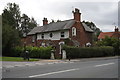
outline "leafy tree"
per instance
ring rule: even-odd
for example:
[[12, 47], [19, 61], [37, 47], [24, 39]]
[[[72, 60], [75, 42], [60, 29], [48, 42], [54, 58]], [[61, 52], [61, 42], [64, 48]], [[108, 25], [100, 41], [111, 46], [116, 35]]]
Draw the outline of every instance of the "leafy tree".
[[106, 36], [102, 41], [97, 41], [96, 45], [99, 46], [112, 46], [114, 49], [114, 53], [118, 55], [120, 55], [120, 40], [116, 38], [112, 37], [110, 37]]
[[30, 19], [26, 14], [23, 14], [21, 18], [21, 32], [23, 36], [24, 34], [27, 35], [28, 31], [29, 33], [28, 28], [30, 26], [28, 26]]
[[10, 52], [11, 48], [19, 44], [20, 43], [20, 39], [19, 34], [17, 30], [12, 28], [10, 25], [7, 24], [3, 26], [2, 29], [2, 46], [3, 52], [3, 56], [9, 56], [10, 54]]
[[99, 46], [113, 46], [113, 44], [114, 44], [119, 40], [117, 38], [111, 37], [113, 38], [106, 36], [102, 41], [98, 41], [97, 44]]
[[[13, 23], [12, 26], [17, 29], [19, 29], [20, 19], [21, 17], [20, 17], [20, 8], [19, 8], [19, 5], [14, 3], [8, 3], [7, 6], [5, 10], [7, 10], [10, 15], [9, 17], [10, 17], [9, 20], [11, 20], [11, 17], [13, 18], [13, 22], [12, 21], [10, 21], [10, 24], [11, 22]], [[11, 16], [11, 17], [10, 16]]]
[[29, 31], [30, 31], [35, 27], [37, 26], [37, 23], [33, 17], [30, 19], [29, 25], [28, 23], [29, 27]]
[[11, 47], [13, 47], [19, 44], [17, 43], [20, 43], [20, 39], [18, 31], [19, 23], [20, 14], [19, 7], [17, 4], [13, 3], [8, 3], [6, 8], [3, 10], [2, 17], [2, 45], [3, 55], [8, 56], [10, 53]]
[[[11, 48], [16, 46], [17, 45], [21, 45], [19, 44], [21, 41], [22, 36], [21, 35], [26, 32], [26, 34], [32, 29], [37, 26], [37, 24], [35, 20], [33, 19], [35, 18], [30, 19], [26, 14], [23, 14], [21, 18], [20, 13], [20, 9], [18, 4], [12, 3], [8, 3], [4, 10], [3, 9], [2, 18], [2, 45], [3, 55], [7, 56], [11, 56], [10, 55]], [[23, 21], [20, 20], [23, 19]]]
[[58, 19], [58, 20], [51, 19], [51, 22], [50, 23], [60, 22], [62, 21]]
[[31, 31], [33, 28], [37, 26], [37, 24], [35, 20], [33, 19], [35, 18], [31, 18], [31, 19], [25, 14], [23, 14], [21, 18], [21, 25], [20, 29], [21, 33], [21, 36], [26, 35], [27, 35], [27, 33]]

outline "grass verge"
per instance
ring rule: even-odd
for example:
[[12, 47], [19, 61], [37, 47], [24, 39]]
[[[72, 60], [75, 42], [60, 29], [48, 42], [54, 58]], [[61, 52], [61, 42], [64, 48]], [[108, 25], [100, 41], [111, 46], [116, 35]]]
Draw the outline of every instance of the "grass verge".
[[[29, 60], [23, 60], [23, 58], [21, 57], [0, 57], [0, 61], [27, 61]], [[29, 61], [35, 61], [39, 61], [39, 59], [36, 59], [30, 58]]]

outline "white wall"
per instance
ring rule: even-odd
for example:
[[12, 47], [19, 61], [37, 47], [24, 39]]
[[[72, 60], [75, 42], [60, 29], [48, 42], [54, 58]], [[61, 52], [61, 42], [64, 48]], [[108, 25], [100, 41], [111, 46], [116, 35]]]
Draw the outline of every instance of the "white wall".
[[[47, 39], [52, 40], [60, 40], [61, 37], [61, 31], [56, 31], [57, 32], [52, 32], [44, 33], [44, 39], [49, 40]], [[64, 38], [69, 38], [69, 30], [66, 30], [62, 31], [62, 33], [63, 31], [65, 35]], [[39, 34], [37, 34], [37, 40], [42, 39], [41, 37], [41, 33]], [[54, 34], [53, 35], [52, 39], [51, 37], [50, 39], [50, 33]]]

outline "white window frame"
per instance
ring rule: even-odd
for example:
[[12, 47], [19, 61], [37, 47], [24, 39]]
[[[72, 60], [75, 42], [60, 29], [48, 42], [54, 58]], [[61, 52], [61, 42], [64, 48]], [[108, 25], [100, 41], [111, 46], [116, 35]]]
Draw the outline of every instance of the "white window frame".
[[32, 41], [34, 44], [35, 40], [35, 36], [36, 35], [32, 36]]
[[44, 33], [41, 34], [41, 39], [44, 39]]
[[76, 36], [76, 28], [74, 27], [72, 27], [72, 36]]
[[[53, 37], [53, 33], [49, 33], [49, 37], [52, 38]], [[52, 35], [52, 36], [51, 37], [51, 35]]]
[[[61, 38], [65, 38], [65, 32], [64, 31], [60, 33]], [[64, 37], [62, 37], [63, 34]]]

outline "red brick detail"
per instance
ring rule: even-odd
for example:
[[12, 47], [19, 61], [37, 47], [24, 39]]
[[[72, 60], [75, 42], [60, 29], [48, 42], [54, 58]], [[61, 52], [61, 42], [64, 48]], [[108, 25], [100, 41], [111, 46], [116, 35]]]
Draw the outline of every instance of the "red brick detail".
[[104, 39], [106, 36], [111, 37], [119, 38], [120, 36], [120, 32], [101, 32], [99, 36], [98, 37], [99, 41], [100, 39]]
[[43, 25], [49, 24], [48, 23], [48, 22], [47, 18], [44, 18], [43, 21]]
[[38, 47], [43, 46], [40, 44], [45, 43], [45, 46], [49, 46], [47, 45], [49, 42], [50, 45], [55, 47], [56, 49], [55, 53], [55, 57], [58, 58], [59, 57], [60, 59], [62, 55], [58, 53], [60, 53], [60, 47], [59, 42], [63, 41], [65, 40], [60, 39], [62, 40], [37, 40], [37, 45]]
[[[86, 32], [81, 22], [77, 21], [76, 21], [74, 25], [73, 25], [69, 31], [70, 34], [69, 35], [72, 40], [77, 40], [80, 44], [80, 46], [85, 46], [85, 44], [89, 42], [92, 43], [92, 33], [88, 32]], [[76, 36], [72, 36], [72, 27], [75, 27], [77, 31], [76, 32]]]
[[22, 45], [26, 44], [26, 46], [36, 46], [36, 39], [35, 42], [32, 42], [33, 35], [30, 35], [24, 38], [22, 38]]
[[74, 20], [79, 21], [81, 21], [81, 13], [79, 13], [79, 9], [75, 8], [75, 11], [73, 11]]

